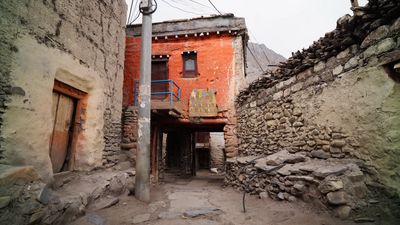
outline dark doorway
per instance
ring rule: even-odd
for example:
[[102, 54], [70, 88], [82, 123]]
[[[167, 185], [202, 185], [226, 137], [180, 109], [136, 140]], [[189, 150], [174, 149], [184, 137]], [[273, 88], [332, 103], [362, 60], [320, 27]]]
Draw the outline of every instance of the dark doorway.
[[166, 159], [166, 168], [167, 172], [174, 173], [185, 176], [195, 175], [195, 171], [193, 167], [194, 165], [194, 137], [193, 133], [186, 131], [177, 131], [175, 132], [170, 132], [167, 134]]
[[197, 148], [196, 151], [196, 158], [197, 158], [196, 162], [197, 168], [195, 169], [210, 169], [210, 149], [208, 148]]
[[196, 149], [195, 154], [195, 158], [196, 170], [205, 169], [209, 169], [210, 167], [210, 133], [208, 132], [196, 132], [196, 136], [195, 147]]
[[167, 82], [162, 82], [168, 80], [168, 61], [163, 59], [164, 60], [153, 60], [152, 62], [151, 75], [151, 81], [156, 81], [151, 84], [152, 99], [164, 99], [168, 96], [165, 92], [169, 92], [169, 83]]

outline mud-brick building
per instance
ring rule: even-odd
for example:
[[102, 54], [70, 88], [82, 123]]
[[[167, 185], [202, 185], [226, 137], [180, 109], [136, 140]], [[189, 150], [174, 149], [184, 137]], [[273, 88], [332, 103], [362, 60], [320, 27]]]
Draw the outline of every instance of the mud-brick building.
[[117, 162], [120, 149], [123, 70], [123, 63], [125, 40], [126, 3], [122, 0], [114, 1], [72, 1], [68, 0], [46, 1], [0, 1], [0, 8], [0, 159], [0, 163], [12, 166], [32, 166], [44, 181], [51, 181], [54, 173], [69, 170], [86, 170], [105, 165], [110, 166]]
[[[165, 165], [170, 168], [175, 168], [187, 174], [194, 174], [198, 157], [207, 159], [200, 150], [195, 150], [196, 146], [201, 149], [208, 134], [199, 132], [223, 132], [225, 141], [223, 157], [232, 157], [236, 155], [236, 135], [234, 129], [236, 122], [236, 117], [234, 107], [234, 97], [238, 92], [245, 76], [245, 51], [248, 37], [244, 18], [235, 18], [232, 14], [225, 15], [163, 22], [153, 24], [152, 51], [152, 123], [153, 129], [152, 144], [152, 156], [153, 173]], [[125, 110], [125, 119], [123, 146], [126, 150], [134, 151], [136, 138], [132, 133], [135, 129], [131, 128], [132, 119], [137, 103], [141, 41], [141, 25], [133, 25], [127, 27], [123, 105]]]

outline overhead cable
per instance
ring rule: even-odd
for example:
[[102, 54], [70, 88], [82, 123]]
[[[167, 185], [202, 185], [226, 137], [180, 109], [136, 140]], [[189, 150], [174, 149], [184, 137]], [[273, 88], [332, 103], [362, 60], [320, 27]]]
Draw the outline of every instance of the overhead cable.
[[222, 15], [222, 14], [216, 7], [212, 2], [213, 1], [209, 0], [208, 1], [219, 14]]
[[171, 7], [181, 11], [184, 12], [196, 15], [200, 15], [201, 16], [202, 14], [197, 13], [189, 11], [186, 10], [181, 8], [174, 5], [173, 5], [167, 1], [165, 0], [160, 0], [162, 1]]

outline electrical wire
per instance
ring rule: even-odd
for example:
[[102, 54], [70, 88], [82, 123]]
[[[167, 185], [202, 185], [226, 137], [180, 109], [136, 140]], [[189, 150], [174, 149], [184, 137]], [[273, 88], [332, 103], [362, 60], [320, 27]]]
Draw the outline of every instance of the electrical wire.
[[253, 57], [254, 58], [256, 63], [264, 74], [265, 71], [262, 67], [260, 63], [255, 55], [252, 51], [251, 48], [250, 49], [248, 45], [246, 46], [250, 53]]
[[219, 14], [222, 15], [222, 14], [216, 7], [212, 2], [213, 1], [209, 0], [208, 1]]
[[136, 16], [135, 17], [129, 24], [130, 26], [132, 24], [138, 19], [140, 15], [140, 11], [138, 11]]
[[211, 7], [200, 2], [195, 0], [187, 0], [194, 3], [195, 3], [204, 7], [212, 9], [211, 8]]
[[[134, 13], [138, 7], [139, 3], [140, 0], [137, 0], [134, 8], [133, 9], [132, 13], [132, 17], [129, 17], [128, 19], [128, 23], [129, 25], [133, 23], [140, 15], [140, 11], [138, 10], [136, 14], [136, 16], [133, 16], [134, 14]], [[130, 19], [133, 17], [134, 19]]]
[[160, 0], [162, 1], [171, 7], [184, 12], [196, 15], [200, 15], [200, 16], [203, 14], [199, 14], [194, 12], [188, 11], [179, 7], [173, 5], [165, 0]]
[[[261, 44], [260, 43], [257, 39], [252, 31], [248, 28], [248, 30], [250, 34], [254, 40], [257, 44]], [[269, 58], [263, 48], [261, 50], [266, 59], [268, 63], [271, 63], [271, 60], [270, 62]]]
[[204, 14], [211, 14], [215, 11], [211, 6], [207, 5], [205, 5], [201, 3], [191, 0], [172, 0], [170, 1], [177, 3], [175, 4], [181, 5], [187, 7], [194, 10], [190, 10], [192, 11]]
[[127, 21], [128, 25], [131, 17], [131, 16], [133, 5], [134, 0], [132, 0], [130, 6], [129, 13]]

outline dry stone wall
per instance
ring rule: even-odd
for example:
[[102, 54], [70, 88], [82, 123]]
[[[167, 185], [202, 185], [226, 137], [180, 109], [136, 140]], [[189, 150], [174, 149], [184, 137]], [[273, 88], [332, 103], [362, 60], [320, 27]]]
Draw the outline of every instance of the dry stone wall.
[[[1, 17], [0, 22], [0, 62], [0, 157], [1, 163], [16, 165], [35, 165], [42, 177], [51, 177], [51, 168], [48, 157], [48, 138], [52, 130], [48, 122], [51, 118], [51, 95], [54, 78], [88, 92], [88, 98], [87, 119], [83, 125], [83, 131], [86, 137], [82, 141], [81, 150], [76, 157], [78, 169], [88, 169], [103, 165], [111, 166], [117, 163], [120, 151], [123, 67], [125, 40], [126, 3], [122, 0], [114, 1], [107, 0], [95, 1], [50, 0], [38, 1], [21, 0], [23, 1], [1, 1], [0, 6]], [[61, 70], [66, 72], [61, 77], [56, 74]]]
[[136, 162], [137, 143], [138, 119], [138, 109], [133, 106], [131, 106], [123, 109], [122, 123], [123, 125], [123, 134], [121, 147], [126, 157], [130, 159], [132, 163]]
[[[356, 9], [354, 16], [347, 15], [339, 19], [336, 30], [327, 34], [307, 49], [296, 53], [275, 72], [268, 74], [254, 82], [238, 96], [236, 103], [238, 119], [237, 134], [239, 141], [239, 157], [228, 161], [226, 182], [248, 192], [260, 194], [267, 193], [273, 198], [291, 201], [300, 198], [305, 200], [313, 199], [323, 203], [335, 210], [338, 216], [345, 218], [355, 212], [369, 214], [368, 208], [377, 198], [384, 199], [388, 197], [398, 199], [400, 192], [400, 177], [399, 170], [400, 160], [399, 155], [400, 105], [397, 100], [400, 96], [400, 84], [388, 76], [385, 70], [385, 65], [400, 61], [400, 37], [399, 1], [370, 1], [366, 7]], [[382, 209], [392, 204], [383, 201], [376, 209]], [[395, 202], [393, 207], [398, 209]]]

